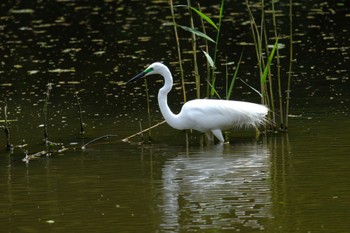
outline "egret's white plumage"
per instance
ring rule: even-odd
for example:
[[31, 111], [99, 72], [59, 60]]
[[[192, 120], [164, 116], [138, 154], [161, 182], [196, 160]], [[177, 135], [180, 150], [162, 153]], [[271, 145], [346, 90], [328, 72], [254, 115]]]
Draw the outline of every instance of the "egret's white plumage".
[[141, 73], [130, 80], [128, 82], [139, 79], [144, 76], [155, 74], [161, 74], [164, 78], [164, 86], [159, 90], [158, 97], [158, 101], [161, 112], [167, 123], [172, 127], [179, 130], [192, 129], [206, 133], [208, 136], [212, 134], [219, 139], [220, 142], [225, 142], [221, 131], [235, 127], [254, 126], [255, 127], [265, 122], [266, 122], [266, 116], [268, 112], [268, 108], [264, 105], [247, 102], [226, 100], [210, 99], [197, 99], [186, 102], [183, 106], [179, 114], [174, 114], [170, 109], [167, 103], [167, 94], [171, 91], [173, 84], [173, 79], [170, 71], [164, 64], [157, 62], [151, 65]]

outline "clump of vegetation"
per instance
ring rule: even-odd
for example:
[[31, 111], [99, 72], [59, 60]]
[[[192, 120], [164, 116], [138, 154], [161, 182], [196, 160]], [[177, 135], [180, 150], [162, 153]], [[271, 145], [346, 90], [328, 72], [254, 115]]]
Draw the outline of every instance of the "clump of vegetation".
[[[258, 67], [260, 90], [258, 90], [242, 80], [247, 85], [260, 95], [262, 104], [268, 106], [271, 111], [268, 117], [273, 131], [279, 129], [286, 132], [288, 125], [288, 117], [290, 104], [291, 80], [293, 57], [293, 40], [292, 17], [292, 0], [289, 1], [289, 35], [282, 35], [277, 27], [276, 8], [276, 1], [272, 0], [266, 4], [265, 0], [260, 2], [260, 18], [258, 23], [252, 11], [249, 1], [245, 0], [246, 9], [248, 14], [250, 24], [251, 36], [255, 49]], [[225, 0], [221, 1], [216, 23], [204, 12], [201, 9], [200, 5], [193, 7], [190, 0], [187, 0], [187, 5], [173, 5], [173, 0], [169, 1], [176, 42], [177, 47], [184, 101], [186, 101], [186, 88], [184, 76], [181, 44], [178, 33], [178, 29], [182, 29], [190, 32], [189, 39], [191, 40], [193, 57], [193, 73], [197, 98], [205, 97], [210, 98], [221, 98], [218, 92], [218, 83], [224, 83], [223, 78], [218, 76], [217, 67], [225, 65], [226, 69], [230, 63], [222, 64], [218, 64], [220, 54], [218, 44], [221, 43], [222, 19], [225, 17], [224, 12]], [[230, 99], [239, 73], [239, 68], [244, 56], [242, 52], [235, 69], [233, 76], [229, 78], [226, 70], [226, 99]], [[284, 47], [289, 38], [289, 59], [288, 76], [284, 78], [281, 74], [281, 48]], [[202, 52], [207, 61], [207, 78], [201, 78], [198, 72], [198, 61], [197, 57], [198, 51], [199, 41], [202, 42]], [[184, 8], [189, 11], [189, 26], [179, 25], [176, 21], [176, 14], [175, 9]], [[266, 12], [268, 7], [272, 20], [272, 25], [267, 25]], [[201, 84], [206, 83], [206, 96], [201, 95]], [[194, 25], [195, 17], [200, 20], [201, 25], [197, 27]], [[215, 39], [210, 38], [207, 31], [210, 31], [216, 35]], [[272, 27], [273, 35], [268, 36], [268, 27]], [[279, 125], [276, 116], [279, 116]], [[277, 91], [277, 101], [275, 97]], [[197, 28], [201, 27], [201, 31]], [[201, 40], [196, 39], [201, 37]]]

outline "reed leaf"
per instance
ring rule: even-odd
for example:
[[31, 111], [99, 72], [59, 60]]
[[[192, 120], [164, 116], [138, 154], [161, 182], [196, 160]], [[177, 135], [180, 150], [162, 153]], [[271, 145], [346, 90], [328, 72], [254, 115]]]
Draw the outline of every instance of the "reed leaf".
[[213, 87], [209, 80], [205, 80], [207, 81], [207, 83], [211, 89], [211, 90], [213, 94], [214, 95], [215, 94], [220, 100], [221, 98], [219, 94], [216, 90], [214, 86]]
[[228, 100], [230, 99], [232, 92], [235, 82], [235, 81], [237, 77], [238, 72], [241, 62], [243, 56], [243, 52], [242, 52], [238, 63], [233, 76], [231, 81], [230, 85], [226, 98]]
[[274, 54], [278, 45], [278, 41], [279, 37], [278, 38], [277, 36], [276, 41], [272, 50], [270, 54], [266, 65], [264, 70], [263, 75], [261, 78], [261, 83], [263, 86], [266, 82], [266, 81], [268, 74], [269, 69], [274, 56]]
[[205, 34], [195, 29], [185, 26], [181, 25], [176, 25], [183, 29], [196, 35], [205, 39], [214, 43], [217, 43], [214, 40]]
[[191, 9], [199, 15], [200, 17], [206, 21], [211, 25], [217, 30], [219, 30], [219, 29], [215, 23], [206, 15], [200, 11], [193, 7], [190, 7], [190, 9]]
[[212, 68], [215, 68], [215, 65], [213, 59], [211, 57], [206, 51], [202, 50], [202, 51], [206, 57], [207, 60]]
[[263, 95], [256, 89], [250, 85], [246, 82], [241, 79], [238, 79], [241, 81], [255, 92], [261, 97], [263, 97]]

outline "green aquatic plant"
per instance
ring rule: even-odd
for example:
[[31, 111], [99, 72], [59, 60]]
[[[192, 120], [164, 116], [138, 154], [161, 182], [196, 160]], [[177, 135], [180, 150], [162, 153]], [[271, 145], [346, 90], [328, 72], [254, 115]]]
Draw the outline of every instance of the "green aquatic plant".
[[[276, 127], [276, 115], [280, 117], [280, 129], [286, 130], [287, 126], [290, 102], [290, 83], [293, 58], [292, 53], [293, 50], [292, 43], [292, 1], [289, 2], [290, 6], [289, 16], [290, 26], [290, 59], [288, 75], [288, 81], [281, 76], [281, 50], [283, 43], [281, 43], [286, 37], [279, 30], [277, 26], [276, 0], [269, 2], [261, 0], [259, 5], [253, 5], [260, 7], [260, 18], [256, 19], [254, 15], [248, 0], [245, 0], [246, 7], [248, 14], [253, 42], [257, 59], [257, 64], [259, 76], [260, 91], [259, 91], [241, 79], [240, 80], [261, 96], [261, 103], [269, 107], [269, 121], [274, 131]], [[190, 40], [192, 45], [193, 61], [196, 95], [199, 99], [200, 93], [201, 81], [206, 80], [206, 96], [212, 98], [221, 98], [219, 92], [222, 88], [217, 86], [219, 52], [218, 46], [220, 41], [221, 30], [224, 13], [225, 1], [220, 1], [219, 12], [216, 22], [207, 14], [202, 11], [199, 3], [196, 8], [191, 5], [191, 1], [187, 0], [187, 5], [177, 5], [178, 8], [185, 7], [189, 10], [189, 14], [182, 14], [190, 17], [190, 26], [176, 24], [174, 8], [172, 1], [170, 1], [174, 28], [180, 28], [190, 33]], [[230, 99], [234, 91], [234, 87], [237, 79], [239, 67], [243, 58], [242, 53], [232, 78], [227, 77], [229, 71], [226, 71], [226, 99]], [[201, 79], [198, 72], [198, 62], [197, 55], [198, 51], [202, 51], [207, 63], [207, 78]], [[201, 24], [201, 32], [194, 23], [196, 15], [199, 19]], [[213, 31], [216, 35], [214, 40], [209, 36]], [[186, 84], [184, 78], [182, 78], [183, 91]], [[272, 21], [273, 36], [271, 36], [270, 25]], [[174, 36], [179, 45], [178, 35]], [[286, 92], [285, 103], [283, 93], [284, 91]], [[265, 9], [270, 7], [268, 15]], [[284, 90], [284, 85], [287, 81], [287, 88]], [[210, 28], [210, 34], [206, 33]], [[275, 108], [275, 102], [278, 107], [278, 109]], [[278, 96], [275, 101], [274, 95]], [[273, 45], [270, 44], [273, 39]], [[270, 16], [272, 20], [268, 20]], [[181, 53], [180, 49], [177, 53]]]
[[[282, 78], [281, 71], [281, 56], [280, 48], [284, 48], [284, 44], [279, 41], [287, 37], [279, 34], [277, 26], [277, 19], [275, 6], [276, 0], [271, 0], [271, 12], [273, 32], [274, 36], [269, 38], [265, 16], [265, 2], [261, 0], [261, 21], [260, 25], [257, 24], [250, 7], [248, 0], [245, 0], [250, 22], [252, 36], [257, 57], [260, 76], [260, 83], [262, 96], [261, 100], [264, 104], [268, 105], [271, 110], [270, 114], [271, 114], [270, 121], [275, 131], [276, 125], [276, 112], [277, 110], [280, 117], [280, 130], [286, 130], [285, 122], [288, 122], [289, 107], [290, 101], [290, 83], [292, 70], [293, 54], [293, 41], [292, 37], [293, 33], [292, 24], [292, 1], [289, 2], [289, 18], [290, 24], [289, 33], [290, 43], [289, 41], [290, 53], [290, 59], [289, 63], [288, 80]], [[278, 109], [275, 109], [274, 88], [274, 84], [277, 88], [278, 100]], [[283, 96], [283, 90], [284, 92], [283, 84], [287, 81], [286, 94], [286, 103], [284, 103]], [[272, 68], [273, 59], [276, 59], [276, 67], [275, 71], [272, 71], [271, 66]], [[267, 41], [274, 39], [274, 45], [269, 45]], [[276, 80], [273, 80], [272, 76], [272, 72], [276, 73]], [[266, 62], [264, 59], [265, 55], [267, 57]], [[265, 45], [265, 49], [263, 48], [263, 44]]]
[[[207, 96], [211, 95], [212, 96], [214, 95], [215, 83], [215, 66], [218, 47], [217, 44], [219, 42], [220, 30], [221, 21], [223, 13], [223, 6], [224, 0], [222, 0], [222, 4], [220, 8], [219, 21], [217, 26], [210, 17], [205, 14], [200, 10], [200, 6], [198, 4], [198, 9], [192, 6], [190, 0], [188, 0], [186, 5], [178, 5], [175, 7], [185, 7], [189, 10], [190, 22], [190, 26], [180, 25], [176, 23], [175, 18], [174, 6], [172, 1], [169, 0], [172, 17], [172, 23], [174, 26], [175, 37], [177, 45], [178, 57], [181, 58], [181, 53], [180, 45], [178, 35], [177, 28], [180, 28], [188, 32], [190, 32], [191, 36], [192, 51], [193, 57], [193, 73], [195, 77], [196, 93], [197, 98], [200, 98], [200, 93], [201, 81], [199, 73], [197, 58], [197, 53], [198, 49], [197, 38], [202, 38], [205, 44], [206, 49], [204, 54], [207, 59], [208, 63], [207, 69], [208, 77], [209, 82], [207, 82]], [[217, 31], [215, 40], [210, 37], [206, 32], [204, 22], [208, 23]], [[195, 12], [199, 17], [201, 21], [203, 32], [199, 31], [195, 26], [192, 12]], [[215, 44], [214, 52], [214, 56], [212, 57], [209, 55], [208, 42]], [[181, 80], [182, 85], [182, 89], [185, 90], [185, 81], [183, 77]], [[179, 63], [183, 64], [181, 59], [179, 59]], [[180, 68], [183, 72], [182, 64]], [[184, 91], [184, 96], [186, 95], [186, 91]]]

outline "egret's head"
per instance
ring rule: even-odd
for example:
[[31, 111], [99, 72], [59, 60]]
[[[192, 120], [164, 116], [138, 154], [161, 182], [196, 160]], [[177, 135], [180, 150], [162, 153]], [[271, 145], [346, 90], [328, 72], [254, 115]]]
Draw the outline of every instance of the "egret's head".
[[133, 81], [136, 81], [141, 78], [149, 75], [161, 73], [160, 72], [161, 69], [164, 69], [165, 66], [161, 63], [160, 62], [156, 62], [152, 64], [143, 71], [129, 80], [128, 79], [127, 84]]

